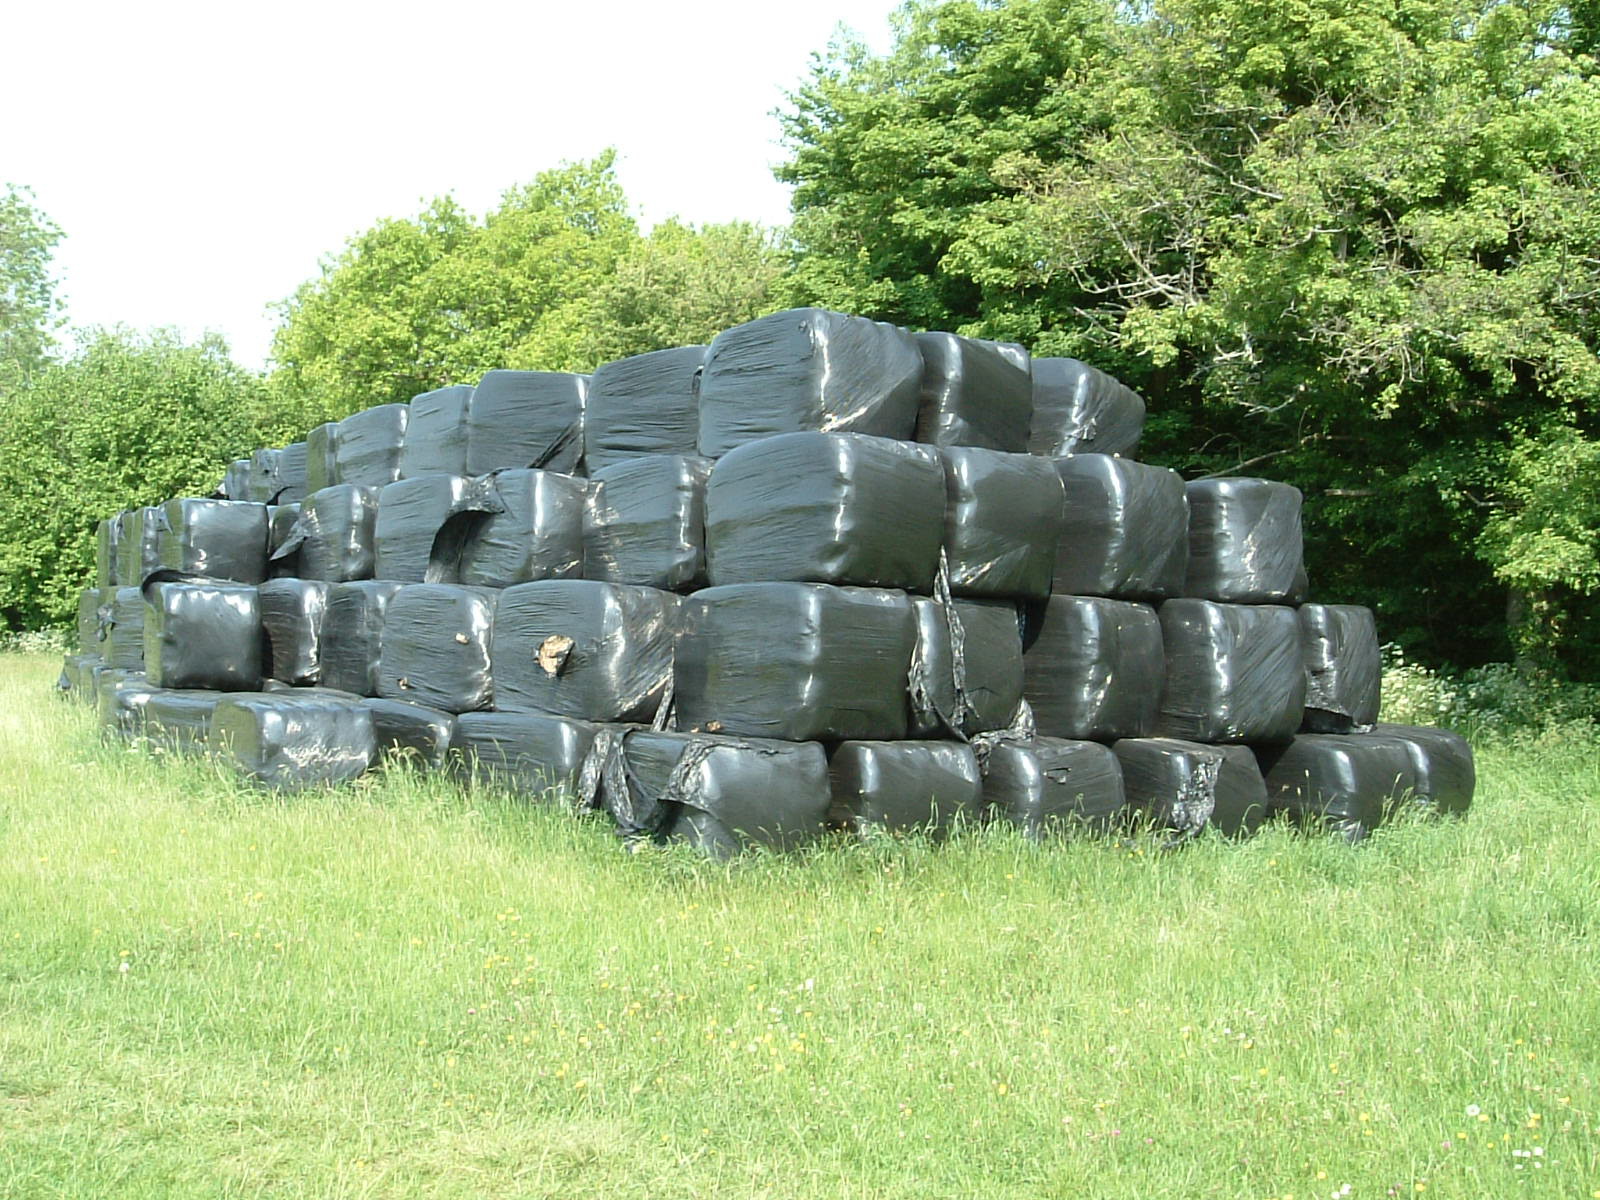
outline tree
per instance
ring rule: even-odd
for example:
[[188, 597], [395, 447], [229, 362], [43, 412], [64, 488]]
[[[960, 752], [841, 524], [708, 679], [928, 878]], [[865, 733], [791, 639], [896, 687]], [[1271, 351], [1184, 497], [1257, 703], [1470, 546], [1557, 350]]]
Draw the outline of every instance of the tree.
[[52, 332], [59, 323], [60, 308], [50, 271], [51, 256], [62, 232], [32, 203], [30, 190], [8, 183], [0, 197], [0, 401], [25, 384], [43, 366], [53, 341]]

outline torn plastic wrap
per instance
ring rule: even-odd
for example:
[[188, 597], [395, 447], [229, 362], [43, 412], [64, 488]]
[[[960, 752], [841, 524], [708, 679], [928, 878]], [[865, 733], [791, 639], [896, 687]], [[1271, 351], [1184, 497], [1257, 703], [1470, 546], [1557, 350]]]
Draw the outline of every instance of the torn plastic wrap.
[[153, 688], [255, 691], [261, 682], [263, 633], [256, 586], [227, 583], [151, 582], [145, 585], [144, 644], [145, 671]]
[[362, 704], [320, 695], [260, 693], [224, 695], [217, 703], [211, 718], [208, 741], [214, 755], [246, 777], [268, 788], [287, 791], [334, 784], [352, 779], [366, 771], [377, 753], [372, 717]]
[[1055, 559], [1054, 590], [1063, 594], [1104, 596], [1124, 599], [1157, 600], [1183, 594], [1188, 556], [1188, 504], [1184, 482], [1176, 472], [1105, 454], [1079, 454], [1055, 459], [1055, 466], [1064, 488], [1063, 525]]
[[1166, 658], [1165, 683], [1157, 732], [1164, 736], [1205, 743], [1265, 743], [1286, 741], [1301, 727], [1306, 687], [1296, 612], [1288, 607], [1223, 604], [1185, 598], [1165, 601], [1159, 613]]
[[337, 460], [339, 429], [337, 422], [327, 422], [313, 428], [307, 435], [307, 473], [306, 492], [307, 496], [340, 483]]
[[913, 598], [912, 603], [916, 628], [916, 644], [909, 676], [910, 717], [907, 735], [917, 738], [942, 738], [956, 733], [971, 735], [1004, 728], [1012, 721], [1023, 692], [1023, 658], [1020, 628], [1015, 605], [1004, 601], [955, 601], [949, 604], [926, 598]]
[[1303, 591], [1304, 573], [1300, 491], [1290, 485], [1256, 478], [1223, 478], [1190, 481], [1186, 486], [1189, 509], [1189, 543], [1185, 595], [1228, 603], [1267, 604], [1294, 600]]
[[78, 653], [101, 655], [104, 646], [103, 627], [105, 619], [101, 613], [102, 606], [109, 604], [114, 595], [114, 589], [91, 588], [81, 589], [77, 606], [75, 626], [76, 634], [76, 649]]
[[492, 700], [489, 651], [495, 596], [493, 590], [452, 585], [426, 583], [405, 585], [391, 597], [385, 612], [378, 667], [378, 695], [390, 699], [407, 700], [459, 714], [489, 708]]
[[1474, 795], [1476, 778], [1473, 754], [1470, 745], [1464, 737], [1448, 729], [1380, 723], [1374, 727], [1373, 734], [1401, 742], [1407, 749], [1414, 775], [1413, 794], [1416, 801], [1440, 813], [1463, 814], [1469, 810]]
[[717, 334], [707, 351], [700, 385], [698, 451], [715, 459], [746, 443], [778, 434], [805, 431], [860, 433], [908, 441], [915, 433], [923, 367], [922, 356], [911, 333], [891, 325], [811, 307], [775, 313]]
[[600, 365], [589, 384], [584, 420], [585, 459], [589, 476], [640, 456], [697, 454], [699, 420], [697, 382], [707, 348], [702, 345], [655, 351]]
[[280, 504], [292, 504], [301, 502], [309, 494], [308, 479], [308, 446], [304, 441], [288, 444], [279, 451], [279, 487], [273, 502]]
[[117, 574], [124, 586], [139, 587], [147, 576], [162, 568], [160, 542], [164, 519], [163, 509], [158, 506], [147, 506], [134, 509], [125, 514], [122, 524], [122, 533], [117, 546]]
[[905, 737], [907, 725], [906, 682], [917, 633], [909, 599], [896, 591], [795, 583], [763, 583], [711, 588], [682, 599], [675, 676], [675, 701], [680, 729], [790, 740], [893, 740]]
[[1310, 732], [1347, 733], [1373, 724], [1377, 719], [1380, 703], [1381, 659], [1375, 622], [1370, 609], [1361, 606], [1306, 604], [1298, 609], [1307, 685], [1303, 728]]
[[1416, 786], [1415, 772], [1406, 746], [1397, 739], [1364, 734], [1348, 735], [1298, 735], [1290, 742], [1256, 748], [1271, 805], [1303, 825], [1320, 825], [1353, 841], [1360, 841], [1381, 824], [1390, 808]]
[[944, 549], [948, 566], [950, 589], [954, 595], [1042, 599], [1049, 597], [1062, 519], [1063, 491], [1060, 479], [1051, 462], [1034, 456], [962, 447], [944, 447], [940, 451], [946, 487]]
[[435, 559], [435, 542], [463, 539], [441, 539], [441, 533], [456, 513], [481, 512], [481, 504], [490, 497], [487, 489], [462, 476], [430, 475], [393, 482], [379, 490], [374, 540], [374, 578], [407, 582], [458, 582], [459, 552]]
[[382, 758], [398, 758], [410, 761], [422, 770], [437, 771], [447, 767], [456, 726], [456, 716], [440, 710], [404, 701], [369, 698], [361, 701], [362, 706], [368, 711], [374, 731], [377, 757]]
[[822, 834], [830, 799], [827, 755], [817, 743], [641, 731], [627, 734], [624, 745], [630, 809], [617, 821], [624, 835], [653, 834], [658, 840], [684, 842], [712, 858], [729, 858], [757, 845], [779, 851], [799, 848]]
[[1268, 799], [1260, 769], [1250, 748], [1241, 746], [1209, 746], [1173, 739], [1122, 739], [1113, 744], [1122, 772], [1129, 809], [1158, 828], [1170, 830], [1181, 838], [1193, 838], [1209, 828], [1230, 837], [1252, 834], [1268, 815]]
[[162, 505], [162, 526], [159, 537], [159, 555], [162, 568], [194, 575], [249, 584], [260, 583], [266, 576], [268, 529], [266, 506], [254, 503], [204, 499], [174, 499]]
[[1031, 372], [1027, 361], [993, 343], [940, 332], [914, 334], [923, 362], [916, 441], [943, 446], [966, 446], [1021, 453], [1028, 450], [1033, 398]]
[[119, 517], [104, 519], [98, 522], [96, 528], [95, 580], [98, 588], [114, 588], [118, 582], [118, 554]]
[[[276, 504], [281, 493], [290, 486], [290, 481], [285, 478], [285, 449], [263, 449], [255, 450], [250, 460], [248, 491], [246, 498], [252, 502], [269, 505]], [[302, 442], [299, 478], [293, 481], [303, 495], [304, 489], [304, 463]], [[293, 469], [292, 457], [287, 469]]]
[[604, 722], [646, 722], [653, 719], [672, 679], [677, 598], [661, 590], [584, 580], [548, 580], [513, 586], [500, 593], [495, 612], [491, 659], [496, 708], [503, 710], [525, 709]]
[[829, 824], [859, 834], [871, 828], [895, 833], [919, 830], [945, 834], [959, 823], [978, 823], [982, 808], [982, 779], [972, 747], [959, 742], [895, 742], [847, 741], [836, 747], [829, 757], [831, 796]]
[[1080, 453], [1094, 453], [1133, 456], [1142, 434], [1146, 411], [1144, 398], [1113, 377], [1074, 358], [1032, 358], [1033, 408], [1028, 449], [1047, 458]]
[[214, 498], [242, 501], [248, 501], [250, 497], [250, 487], [252, 460], [245, 458], [231, 461], [225, 470], [223, 478], [217, 489]]
[[315, 491], [302, 503], [296, 525], [273, 553], [273, 562], [281, 562], [297, 554], [300, 577], [337, 582], [372, 578], [375, 564], [375, 542], [379, 489], [343, 483]]
[[1155, 731], [1160, 708], [1163, 655], [1162, 625], [1153, 609], [1145, 604], [1094, 597], [1056, 596], [1029, 609], [1029, 634], [1024, 655], [1024, 695], [1031, 705], [1040, 735], [1056, 738], [1098, 740], [1148, 736]]
[[466, 385], [454, 385], [419, 394], [409, 402], [410, 416], [399, 464], [400, 478], [413, 478], [430, 474], [466, 475], [469, 415], [474, 389]]
[[1106, 832], [1117, 823], [1125, 807], [1125, 795], [1120, 763], [1109, 747], [1095, 742], [1040, 737], [1028, 742], [1001, 741], [989, 750], [984, 772], [983, 793], [985, 808], [992, 818], [1009, 822], [1031, 838], [1065, 832]]
[[855, 434], [793, 433], [742, 446], [714, 465], [707, 488], [705, 528], [708, 577], [714, 585], [789, 580], [930, 591], [944, 534], [945, 482], [937, 452], [928, 447]]
[[389, 602], [404, 585], [388, 581], [360, 580], [335, 584], [329, 589], [323, 620], [321, 675], [323, 685], [370, 697], [378, 695], [378, 667], [385, 616]]
[[321, 680], [322, 637], [328, 593], [332, 585], [324, 581], [282, 578], [263, 582], [258, 589], [261, 618], [270, 653], [267, 665], [272, 678], [297, 686], [318, 684]]
[[267, 574], [269, 578], [299, 577], [300, 555], [298, 548], [280, 555], [283, 546], [295, 533], [301, 510], [299, 503], [268, 506], [269, 541]]
[[553, 471], [521, 469], [502, 471], [474, 482], [483, 495], [481, 509], [475, 499], [469, 515], [456, 517], [439, 552], [442, 562], [456, 556], [460, 583], [500, 588], [545, 579], [576, 578], [583, 572], [582, 526], [585, 491], [582, 480]]
[[104, 638], [102, 642], [102, 656], [110, 667], [131, 671], [144, 671], [144, 628], [147, 605], [139, 587], [124, 587], [110, 592], [108, 604], [102, 608], [101, 617]]
[[142, 734], [158, 747], [177, 753], [201, 753], [208, 747], [211, 721], [216, 708], [223, 696], [219, 691], [203, 689], [170, 689], [154, 688], [144, 703]]
[[385, 404], [359, 411], [339, 421], [334, 446], [336, 483], [380, 488], [399, 479], [401, 457], [410, 417], [410, 407], [405, 404]]
[[497, 711], [465, 713], [458, 717], [451, 750], [472, 782], [522, 793], [540, 794], [561, 789], [575, 797], [576, 785], [600, 727], [593, 722], [538, 713]]
[[711, 469], [711, 461], [695, 456], [662, 454], [629, 459], [592, 472], [582, 521], [583, 571], [585, 578], [673, 590], [689, 590], [705, 584], [705, 492]]
[[469, 414], [467, 474], [480, 476], [497, 470], [535, 468], [573, 474], [579, 466], [583, 449], [583, 411], [589, 376], [552, 372], [493, 370], [484, 375], [475, 390]]

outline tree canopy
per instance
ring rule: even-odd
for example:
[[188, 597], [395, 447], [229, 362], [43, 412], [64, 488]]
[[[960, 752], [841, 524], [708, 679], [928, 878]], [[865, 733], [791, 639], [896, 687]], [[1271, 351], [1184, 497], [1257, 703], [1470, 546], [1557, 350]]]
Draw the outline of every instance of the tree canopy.
[[59, 319], [60, 306], [50, 271], [51, 255], [62, 234], [59, 228], [37, 208], [28, 189], [8, 184], [0, 195], [0, 400], [28, 381], [46, 362]]

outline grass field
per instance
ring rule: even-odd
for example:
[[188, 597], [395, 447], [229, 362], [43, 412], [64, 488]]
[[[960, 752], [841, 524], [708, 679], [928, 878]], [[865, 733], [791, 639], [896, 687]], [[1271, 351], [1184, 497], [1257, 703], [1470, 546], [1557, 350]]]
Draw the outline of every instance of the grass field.
[[0, 1196], [7, 1197], [1135, 1197], [1600, 1197], [1600, 746], [1574, 738], [1480, 751], [1480, 802], [1465, 823], [1398, 825], [1359, 848], [1274, 831], [1246, 844], [1205, 843], [1167, 854], [1101, 842], [1033, 846], [996, 832], [945, 845], [871, 844], [715, 867], [676, 853], [624, 854], [601, 826], [540, 806], [401, 775], [337, 791], [280, 798], [250, 794], [197, 762], [163, 762], [99, 745], [89, 713], [48, 695], [55, 659], [0, 656]]

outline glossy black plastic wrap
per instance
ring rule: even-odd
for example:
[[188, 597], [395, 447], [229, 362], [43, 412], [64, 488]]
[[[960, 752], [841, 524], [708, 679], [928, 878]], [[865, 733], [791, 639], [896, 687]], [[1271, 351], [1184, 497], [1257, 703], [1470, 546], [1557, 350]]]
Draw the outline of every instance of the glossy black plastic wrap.
[[117, 586], [119, 575], [118, 565], [119, 555], [118, 539], [121, 533], [121, 513], [116, 517], [100, 520], [96, 525], [95, 586], [102, 588], [111, 588]]
[[252, 502], [270, 505], [275, 503], [280, 489], [281, 449], [263, 448], [254, 451], [249, 460], [246, 494], [243, 498]]
[[1149, 605], [1096, 597], [1054, 596], [1029, 610], [1029, 633], [1024, 654], [1024, 690], [1041, 736], [1077, 740], [1106, 740], [1147, 736], [1155, 731], [1159, 712], [1163, 659], [1162, 625]]
[[490, 589], [424, 583], [403, 585], [389, 601], [384, 616], [378, 671], [378, 694], [384, 698], [406, 700], [459, 714], [489, 708], [492, 701], [489, 649], [496, 594]]
[[1221, 604], [1203, 600], [1183, 598], [1166, 601], [1160, 608], [1160, 624], [1167, 662], [1158, 734], [1201, 743], [1265, 743], [1286, 741], [1299, 730], [1304, 714], [1306, 684], [1296, 611], [1282, 606]]
[[678, 598], [661, 590], [589, 580], [546, 580], [517, 585], [500, 592], [495, 612], [490, 662], [497, 710], [529, 710], [602, 722], [651, 721], [672, 681]]
[[944, 534], [945, 482], [937, 452], [930, 447], [855, 434], [791, 433], [743, 445], [715, 464], [707, 486], [705, 528], [708, 579], [715, 585], [787, 580], [930, 591]]
[[496, 711], [465, 713], [457, 718], [451, 749], [460, 768], [476, 784], [538, 795], [560, 789], [573, 794], [600, 727], [592, 722], [540, 713]]
[[100, 655], [105, 647], [104, 627], [109, 617], [109, 613], [102, 617], [101, 609], [114, 599], [115, 589], [93, 587], [80, 590], [76, 613], [75, 628], [77, 653]]
[[144, 589], [144, 668], [152, 687], [177, 689], [256, 690], [263, 676], [263, 634], [256, 586], [231, 583], [149, 582]]
[[698, 451], [715, 459], [745, 443], [778, 434], [803, 431], [854, 432], [907, 441], [915, 436], [923, 363], [914, 337], [903, 328], [812, 307], [775, 313], [721, 332], [707, 349], [700, 386]]
[[1463, 814], [1469, 810], [1474, 796], [1476, 777], [1473, 751], [1466, 739], [1453, 731], [1441, 728], [1380, 723], [1374, 727], [1373, 734], [1401, 742], [1407, 748], [1414, 774], [1413, 796], [1417, 801], [1440, 813]]
[[338, 582], [371, 578], [374, 571], [379, 489], [351, 484], [339, 484], [313, 492], [301, 505], [296, 526], [272, 553], [274, 563], [297, 554], [300, 577]]
[[915, 440], [941, 446], [967, 446], [1022, 453], [1028, 450], [1033, 398], [1031, 373], [1025, 351], [1016, 346], [1004, 350], [997, 344], [941, 332], [914, 334], [923, 362]]
[[298, 548], [280, 555], [280, 550], [295, 532], [301, 512], [301, 503], [268, 505], [268, 524], [269, 530], [267, 578], [300, 577], [300, 554]]
[[943, 834], [959, 823], [977, 824], [982, 814], [982, 778], [972, 747], [954, 741], [849, 741], [839, 744], [829, 756], [831, 803], [828, 817], [830, 825], [857, 833], [873, 830], [898, 833], [918, 830]]
[[257, 449], [252, 456], [250, 469], [248, 499], [254, 502], [266, 504], [293, 503], [303, 499], [307, 493], [306, 486], [307, 457], [306, 444], [302, 441], [280, 449]]
[[1113, 377], [1074, 358], [1032, 358], [1033, 408], [1028, 449], [1047, 458], [1078, 453], [1097, 453], [1133, 456], [1142, 434], [1146, 411], [1144, 398]]
[[1063, 514], [1063, 488], [1053, 464], [1036, 456], [949, 445], [940, 449], [946, 492], [944, 551], [953, 595], [1041, 600], [1049, 596]]
[[1189, 547], [1184, 595], [1229, 603], [1262, 604], [1293, 602], [1304, 590], [1303, 539], [1301, 521], [1301, 492], [1290, 485], [1256, 478], [1221, 478], [1189, 481], [1186, 487], [1189, 509]]
[[378, 692], [378, 668], [385, 617], [389, 602], [404, 584], [389, 581], [360, 580], [333, 584], [329, 590], [324, 614], [321, 662], [323, 684], [365, 696], [376, 696]]
[[71, 653], [64, 656], [62, 668], [56, 683], [57, 690], [70, 698], [83, 703], [93, 702], [95, 695], [93, 680], [95, 669], [104, 665], [98, 654]]
[[217, 702], [211, 718], [208, 742], [214, 756], [247, 778], [273, 790], [289, 791], [344, 782], [366, 772], [376, 755], [375, 732], [369, 711], [361, 703], [327, 696], [281, 693], [240, 693], [224, 696]]
[[124, 586], [140, 586], [146, 577], [161, 568], [161, 534], [164, 522], [163, 510], [158, 505], [134, 508], [125, 514], [121, 527], [122, 531], [117, 547], [117, 576]]
[[447, 766], [457, 718], [452, 714], [422, 705], [403, 701], [369, 698], [361, 701], [362, 706], [368, 711], [374, 732], [377, 757], [382, 758], [398, 758], [411, 761], [420, 769], [432, 771], [442, 770]]
[[306, 441], [307, 451], [307, 472], [306, 495], [340, 484], [337, 460], [337, 450], [339, 438], [339, 426], [337, 422], [328, 422], [317, 426], [308, 432]]
[[582, 480], [553, 470], [519, 469], [502, 471], [478, 481], [476, 486], [488, 489], [488, 502], [468, 517], [458, 517], [452, 529], [460, 529], [460, 538], [447, 537], [439, 558], [446, 564], [454, 557], [460, 583], [500, 588], [537, 580], [575, 578], [582, 574], [583, 560], [582, 525], [586, 491]]
[[255, 585], [266, 577], [268, 534], [266, 505], [247, 502], [188, 498], [171, 500], [162, 506], [162, 526], [159, 536], [159, 557], [162, 568], [205, 577]]
[[176, 753], [202, 753], [208, 748], [212, 716], [223, 695], [221, 691], [206, 689], [173, 689], [155, 688], [144, 703], [142, 735], [157, 747]]
[[469, 414], [467, 474], [480, 475], [499, 470], [534, 468], [573, 474], [579, 467], [583, 450], [583, 412], [589, 376], [551, 372], [492, 370], [476, 386]]
[[1006, 728], [1012, 721], [1023, 692], [1024, 669], [1020, 628], [1015, 605], [1005, 601], [959, 600], [946, 604], [925, 597], [911, 599], [916, 629], [916, 642], [909, 677], [910, 712], [907, 736], [918, 738], [939, 738], [956, 735], [971, 735]]
[[1054, 589], [1057, 593], [1155, 601], [1183, 594], [1188, 558], [1188, 504], [1184, 482], [1176, 472], [1105, 454], [1076, 454], [1054, 460], [1064, 491], [1063, 524], [1055, 558]]
[[907, 725], [906, 683], [917, 631], [909, 599], [896, 591], [796, 583], [760, 583], [711, 588], [682, 599], [676, 659], [675, 698], [679, 726], [690, 730], [790, 740], [891, 740], [905, 737]]
[[1174, 739], [1120, 739], [1112, 747], [1119, 760], [1130, 812], [1181, 837], [1196, 837], [1209, 828], [1229, 837], [1252, 834], [1268, 816], [1269, 804], [1261, 772], [1250, 748], [1242, 746], [1210, 746]]
[[[407, 582], [459, 583], [459, 547], [449, 554], [444, 543], [459, 542], [465, 537], [440, 537], [449, 521], [458, 514], [480, 513], [493, 501], [488, 487], [462, 476], [434, 474], [392, 482], [379, 490], [374, 537], [374, 578]], [[471, 521], [467, 517], [457, 528]]]
[[339, 422], [334, 447], [336, 482], [380, 488], [399, 478], [401, 458], [411, 411], [409, 405], [396, 403], [375, 406], [352, 414]]
[[1256, 748], [1272, 809], [1284, 812], [1301, 824], [1326, 827], [1352, 841], [1361, 840], [1382, 823], [1388, 813], [1417, 782], [1409, 750], [1399, 739], [1367, 734], [1341, 735], [1303, 734], [1286, 743]]
[[584, 421], [585, 460], [589, 476], [637, 457], [660, 455], [696, 455], [698, 440], [698, 378], [707, 348], [701, 345], [655, 351], [604, 364], [595, 371], [589, 386]]
[[1376, 626], [1371, 610], [1362, 606], [1306, 604], [1297, 609], [1307, 682], [1304, 725], [1308, 732], [1349, 733], [1376, 723], [1380, 706], [1381, 658]]
[[399, 464], [400, 478], [411, 478], [431, 474], [466, 475], [469, 418], [474, 389], [467, 385], [452, 385], [417, 395], [409, 403], [410, 415]]
[[1031, 839], [1055, 833], [1104, 832], [1112, 828], [1122, 817], [1126, 803], [1120, 763], [1110, 748], [1097, 742], [1040, 737], [1027, 741], [1001, 741], [990, 749], [984, 771], [983, 798], [988, 817], [1009, 822]]
[[711, 460], [691, 455], [660, 454], [631, 458], [592, 472], [582, 521], [583, 573], [586, 578], [674, 590], [689, 590], [705, 584], [705, 492], [711, 469]]
[[268, 673], [274, 679], [296, 686], [315, 685], [321, 682], [323, 631], [328, 594], [332, 585], [326, 581], [280, 578], [266, 581], [259, 585], [258, 593], [262, 624], [269, 648]]
[[213, 495], [216, 498], [245, 501], [249, 500], [251, 468], [252, 464], [250, 458], [232, 460], [225, 470], [224, 475]]
[[128, 740], [144, 736], [145, 706], [157, 690], [142, 673], [117, 670], [96, 672], [94, 680], [96, 714], [102, 738]]
[[122, 587], [109, 592], [108, 609], [102, 611], [101, 621], [104, 637], [101, 643], [101, 655], [105, 662], [113, 668], [131, 671], [144, 671], [144, 629], [147, 606], [140, 587]]

